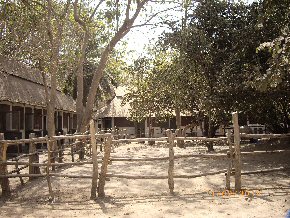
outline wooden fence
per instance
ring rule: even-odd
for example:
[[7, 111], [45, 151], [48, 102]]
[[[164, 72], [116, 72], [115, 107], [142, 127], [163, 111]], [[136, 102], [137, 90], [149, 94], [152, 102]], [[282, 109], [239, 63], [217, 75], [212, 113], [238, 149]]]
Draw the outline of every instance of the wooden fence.
[[[11, 140], [4, 140], [3, 134], [0, 134], [0, 175], [2, 192], [2, 196], [10, 196], [11, 192], [9, 182], [9, 178], [14, 178], [19, 177], [21, 184], [24, 184], [22, 177], [28, 177], [32, 179], [39, 177], [46, 177], [51, 198], [54, 199], [51, 177], [84, 178], [92, 179], [91, 198], [95, 200], [97, 192], [99, 197], [105, 196], [105, 189], [106, 177], [133, 179], [168, 179], [168, 185], [170, 193], [174, 193], [174, 178], [195, 178], [208, 175], [225, 174], [225, 182], [227, 190], [231, 188], [230, 179], [231, 175], [235, 177], [235, 190], [240, 192], [242, 185], [241, 175], [289, 170], [286, 168], [278, 168], [260, 171], [241, 172], [241, 155], [250, 155], [270, 153], [266, 151], [252, 152], [240, 152], [240, 143], [241, 137], [246, 138], [274, 138], [289, 137], [289, 135], [271, 134], [240, 134], [238, 122], [238, 114], [233, 112], [233, 134], [229, 129], [226, 137], [213, 138], [197, 137], [178, 137], [170, 130], [166, 131], [167, 137], [155, 138], [120, 139], [115, 137], [111, 133], [101, 134], [96, 134], [93, 120], [90, 124], [90, 135], [77, 135], [55, 136], [51, 138], [45, 137], [36, 138], [32, 134], [29, 139]], [[168, 157], [132, 158], [111, 158], [110, 155], [113, 144], [124, 142], [143, 142], [146, 141], [164, 141], [168, 142], [169, 153]], [[111, 174], [107, 173], [107, 167], [110, 162], [125, 161], [164, 161], [168, 161], [168, 176], [143, 176], [145, 175], [136, 176], [121, 174]], [[190, 157], [213, 158], [228, 158], [228, 165], [227, 169], [200, 174], [184, 175], [174, 175], [174, 160], [182, 158], [190, 158]], [[218, 141], [221, 141], [229, 145], [229, 150], [227, 154], [201, 154], [179, 155], [174, 155], [174, 142], [178, 140]], [[56, 167], [79, 165], [85, 164], [93, 164], [93, 170], [92, 175], [72, 175], [60, 173], [55, 173]], [[7, 147], [14, 144], [29, 143], [29, 153], [17, 156], [11, 160], [7, 161]], [[98, 156], [97, 149], [97, 144], [101, 144], [100, 149], [104, 144], [104, 153], [102, 157]], [[47, 149], [36, 149], [36, 143], [47, 143]], [[64, 155], [69, 155], [71, 158], [71, 162], [64, 162]], [[46, 160], [41, 163], [38, 155], [47, 156]], [[28, 167], [30, 172], [25, 174], [19, 172]], [[15, 169], [8, 172], [8, 165], [14, 165]], [[47, 173], [41, 174], [40, 167], [44, 167]], [[102, 163], [100, 174], [98, 171], [98, 163]], [[75, 162], [75, 155], [78, 155], [80, 162]], [[284, 152], [284, 150], [279, 150], [271, 152]], [[24, 157], [29, 161], [20, 161]], [[86, 155], [90, 160], [85, 160]]]

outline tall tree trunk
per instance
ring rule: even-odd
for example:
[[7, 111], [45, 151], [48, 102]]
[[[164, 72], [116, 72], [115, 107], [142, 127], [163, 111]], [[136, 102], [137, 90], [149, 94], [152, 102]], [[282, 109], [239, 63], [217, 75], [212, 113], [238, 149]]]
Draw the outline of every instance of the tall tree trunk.
[[85, 127], [82, 123], [84, 111], [84, 75], [83, 68], [85, 57], [86, 50], [89, 38], [89, 34], [88, 31], [85, 31], [84, 33], [83, 40], [81, 48], [81, 52], [80, 57], [78, 61], [77, 72], [77, 97], [76, 101], [77, 121], [77, 132], [79, 132], [80, 133], [85, 131]]
[[56, 80], [56, 73], [58, 69], [58, 45], [54, 45], [56, 46], [53, 48], [52, 56], [49, 68], [49, 70], [51, 77], [50, 84], [51, 86], [48, 98], [47, 113], [47, 121], [48, 137], [51, 137], [55, 135], [55, 111], [56, 91], [56, 85], [57, 87]]

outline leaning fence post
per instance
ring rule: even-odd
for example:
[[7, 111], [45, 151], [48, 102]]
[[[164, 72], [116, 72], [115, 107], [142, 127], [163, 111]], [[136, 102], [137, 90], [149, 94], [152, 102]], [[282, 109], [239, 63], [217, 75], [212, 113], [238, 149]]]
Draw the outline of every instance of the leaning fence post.
[[96, 193], [98, 184], [98, 170], [97, 153], [97, 147], [95, 135], [96, 133], [94, 122], [94, 120], [91, 120], [90, 123], [90, 132], [91, 142], [92, 152], [93, 170], [93, 176], [92, 181], [91, 194], [90, 198], [93, 199], [97, 198], [96, 197]]
[[174, 136], [171, 130], [166, 130], [166, 133], [168, 137], [169, 145], [169, 160], [168, 177], [168, 182], [170, 193], [172, 194], [174, 190], [174, 177], [173, 179], [174, 173], [174, 149], [173, 151], [174, 143]]
[[112, 134], [109, 133], [105, 135], [107, 136], [106, 138], [104, 150], [104, 154], [103, 161], [101, 168], [100, 179], [99, 177], [98, 193], [98, 197], [105, 197], [105, 192], [104, 190], [106, 178], [107, 173], [107, 169], [109, 162], [111, 150], [112, 138]]
[[[7, 143], [0, 143], [0, 175], [5, 175], [9, 172], [7, 170], [7, 165], [5, 164], [2, 163], [5, 162], [6, 162], [6, 157], [7, 147], [8, 147]], [[3, 197], [7, 197], [11, 196], [11, 192], [9, 183], [9, 179], [7, 178], [3, 178], [1, 179], [0, 180], [1, 181], [2, 195]], [[4, 133], [0, 133], [0, 140], [4, 140]]]
[[[33, 166], [30, 165], [33, 163], [39, 163], [39, 156], [36, 152], [36, 146], [34, 142], [33, 143], [32, 139], [35, 138], [35, 133], [31, 133], [30, 132], [29, 137], [31, 140], [29, 144], [29, 174], [40, 174], [40, 170], [39, 167]], [[36, 178], [30, 177], [29, 176], [29, 180], [32, 180]]]
[[229, 190], [230, 190], [230, 181], [232, 169], [233, 160], [233, 156], [232, 141], [232, 134], [230, 129], [227, 129], [227, 136], [229, 148], [228, 157], [228, 167], [226, 177], [226, 189]]
[[234, 151], [235, 151], [234, 157], [235, 175], [235, 191], [240, 191], [241, 189], [241, 161], [240, 142], [240, 136], [238, 118], [238, 112], [233, 112], [235, 113], [232, 113], [233, 120], [234, 134], [234, 143], [235, 147]]

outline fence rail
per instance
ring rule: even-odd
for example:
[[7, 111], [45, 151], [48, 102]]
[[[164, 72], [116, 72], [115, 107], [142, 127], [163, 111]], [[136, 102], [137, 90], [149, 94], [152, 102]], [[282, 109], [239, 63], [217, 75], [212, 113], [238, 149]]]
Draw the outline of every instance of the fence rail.
[[[290, 150], [240, 152], [240, 138], [289, 138], [290, 134], [251, 134], [239, 133], [238, 117], [237, 113], [233, 113], [233, 118], [234, 130], [233, 134], [228, 130], [227, 137], [212, 138], [200, 137], [178, 137], [170, 130], [166, 131], [167, 137], [151, 138], [117, 139], [111, 133], [101, 134], [96, 132], [92, 121], [90, 129], [91, 134], [81, 135], [65, 135], [55, 136], [51, 138], [45, 137], [36, 138], [32, 135], [29, 139], [8, 140], [4, 140], [3, 134], [0, 134], [0, 173], [2, 192], [2, 196], [9, 196], [11, 192], [9, 184], [9, 178], [19, 178], [23, 185], [23, 177], [33, 178], [46, 177], [48, 183], [50, 195], [53, 199], [53, 191], [51, 183], [51, 177], [81, 178], [88, 179], [92, 179], [91, 199], [96, 198], [96, 191], [100, 197], [105, 196], [105, 188], [106, 178], [143, 179], [168, 179], [168, 185], [171, 194], [174, 190], [174, 179], [181, 178], [194, 178], [211, 175], [225, 174], [226, 186], [230, 190], [230, 176], [235, 176], [235, 191], [241, 190], [241, 175], [245, 175], [281, 171], [287, 171], [290, 169], [285, 167], [245, 172], [241, 172], [241, 156], [248, 155], [253, 155], [279, 153], [289, 152]], [[164, 157], [148, 157], [144, 158], [118, 157], [111, 156], [111, 146], [117, 143], [140, 142], [162, 141], [168, 143], [168, 156]], [[208, 172], [200, 174], [184, 175], [174, 175], [174, 160], [184, 158], [226, 158], [228, 162], [228, 168], [214, 172]], [[138, 175], [112, 174], [108, 173], [108, 164], [120, 161], [134, 162], [151, 161], [168, 161], [168, 175]], [[229, 147], [229, 153], [203, 154], [174, 155], [174, 143], [178, 141], [194, 141], [217, 142], [225, 142]], [[86, 165], [87, 164], [93, 164], [93, 170], [92, 175], [73, 175], [57, 173], [54, 172], [57, 167]], [[7, 146], [24, 143], [29, 144], [29, 154], [23, 154], [16, 157], [11, 160], [7, 160]], [[47, 143], [47, 150], [39, 150], [34, 146], [38, 143]], [[71, 162], [63, 162], [65, 155], [71, 156]], [[101, 152], [104, 146], [104, 153], [102, 157], [98, 156], [102, 153], [96, 151], [99, 144]], [[40, 155], [45, 155], [46, 159], [41, 163], [39, 159]], [[47, 170], [43, 175], [38, 168], [43, 167]], [[7, 166], [15, 166], [14, 170], [8, 172]], [[29, 167], [29, 173], [19, 173], [24, 169]], [[78, 155], [80, 162], [75, 162], [75, 155]], [[98, 163], [101, 163], [101, 172], [98, 172]], [[19, 161], [24, 158], [28, 158], [28, 161]], [[85, 160], [85, 156], [89, 157], [89, 160]], [[66, 141], [61, 145], [61, 140]]]

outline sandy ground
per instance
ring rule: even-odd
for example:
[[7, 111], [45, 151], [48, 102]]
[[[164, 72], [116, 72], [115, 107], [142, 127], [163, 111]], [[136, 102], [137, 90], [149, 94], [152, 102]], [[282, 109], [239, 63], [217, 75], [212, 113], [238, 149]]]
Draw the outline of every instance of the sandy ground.
[[[18, 178], [10, 179], [13, 190], [13, 196], [6, 201], [0, 201], [0, 217], [127, 217], [251, 217], [284, 217], [290, 207], [290, 171], [273, 173], [242, 176], [242, 187], [249, 192], [244, 194], [221, 195], [225, 186], [225, 178], [224, 174], [206, 176], [193, 179], [175, 179], [175, 193], [170, 196], [166, 179], [160, 180], [135, 180], [111, 178], [106, 184], [105, 191], [107, 197], [94, 201], [90, 199], [91, 179], [84, 179], [52, 178], [52, 185], [56, 198], [53, 203], [49, 202], [47, 183], [43, 177], [30, 182], [25, 179], [26, 184], [21, 186]], [[113, 162], [109, 167], [109, 173], [113, 173], [133, 175], [167, 175], [168, 161], [152, 161], [148, 162]], [[175, 174], [193, 174], [209, 172], [226, 169], [228, 164], [226, 159], [187, 158], [175, 160]], [[269, 169], [282, 166], [290, 167], [290, 151], [280, 154], [247, 155], [242, 157], [242, 169], [246, 171], [250, 170]], [[112, 154], [113, 157], [161, 157], [168, 156], [168, 148], [163, 144], [152, 146], [145, 144], [133, 144], [119, 145]], [[57, 169], [62, 173], [88, 175], [92, 175], [92, 164], [67, 168]], [[194, 146], [184, 149], [174, 148], [176, 154], [205, 153], [206, 148]], [[226, 147], [217, 147], [215, 152], [225, 152]], [[252, 150], [256, 147], [247, 147], [243, 150]], [[232, 188], [234, 179], [232, 178]]]

